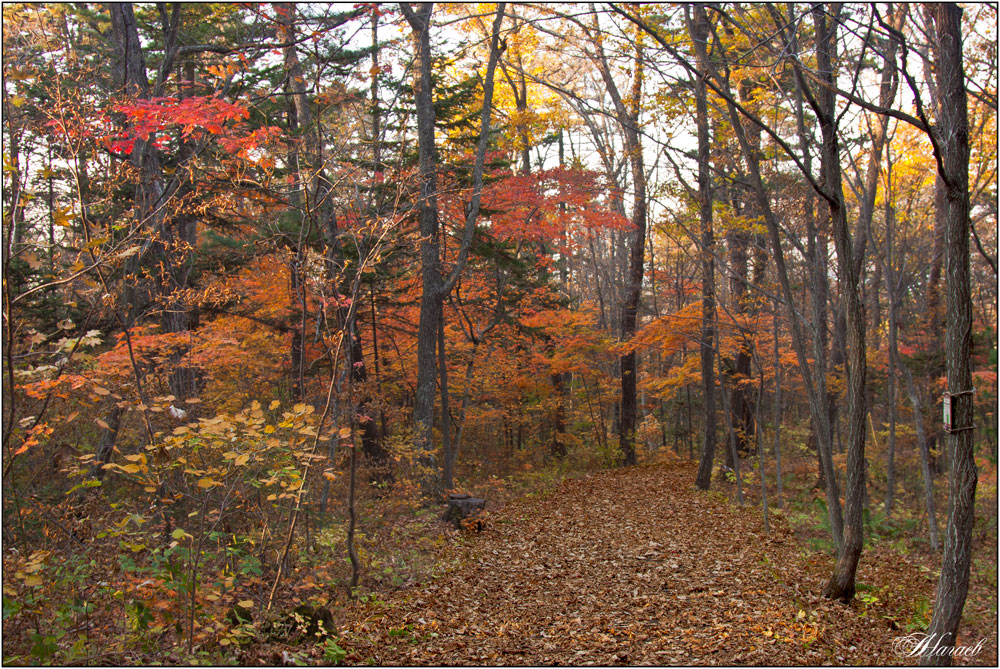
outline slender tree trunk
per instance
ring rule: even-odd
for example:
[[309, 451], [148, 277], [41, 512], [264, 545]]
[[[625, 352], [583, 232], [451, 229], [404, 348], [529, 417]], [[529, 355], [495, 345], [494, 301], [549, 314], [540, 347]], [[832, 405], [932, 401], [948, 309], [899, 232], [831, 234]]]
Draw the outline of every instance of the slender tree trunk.
[[712, 227], [712, 201], [710, 162], [710, 143], [707, 104], [707, 93], [705, 81], [709, 66], [707, 53], [708, 19], [703, 5], [695, 5], [692, 10], [694, 20], [688, 19], [689, 31], [695, 46], [698, 72], [695, 79], [695, 93], [698, 142], [698, 185], [699, 199], [701, 272], [702, 278], [702, 323], [700, 341], [701, 366], [704, 400], [704, 437], [696, 482], [698, 488], [709, 489], [716, 448], [715, 413], [715, 380], [713, 359], [715, 346], [714, 234]]
[[[839, 556], [843, 540], [843, 523], [836, 480], [832, 467], [832, 437], [826, 403], [826, 389], [823, 368], [817, 363], [815, 374], [809, 360], [805, 339], [795, 308], [795, 302], [780, 236], [780, 229], [761, 176], [759, 163], [743, 131], [738, 111], [730, 96], [726, 101], [729, 118], [736, 134], [746, 163], [751, 183], [764, 219], [782, 295], [788, 309], [793, 344], [800, 372], [808, 395], [810, 414], [818, 441], [818, 448], [828, 456], [821, 458], [821, 464], [826, 474], [825, 480], [828, 512], [832, 535]], [[822, 350], [816, 352], [818, 338], [813, 338], [815, 356], [822, 359]], [[718, 74], [713, 71], [713, 76], [718, 80]]]
[[936, 552], [940, 547], [939, 532], [934, 494], [933, 476], [931, 471], [928, 444], [925, 433], [923, 413], [918, 392], [910, 371], [904, 364], [898, 363], [898, 351], [894, 346], [891, 352], [897, 359], [897, 365], [902, 371], [912, 407], [914, 423], [921, 460], [921, 466], [924, 484], [925, 500], [925, 508], [928, 518], [928, 529], [931, 548]]
[[732, 464], [732, 470], [735, 480], [737, 495], [737, 502], [741, 507], [744, 503], [744, 498], [742, 486], [740, 455], [738, 450], [736, 430], [732, 420], [732, 414], [727, 399], [728, 395], [725, 385], [725, 376], [722, 369], [722, 359], [721, 352], [715, 350], [719, 365], [718, 372], [720, 383], [720, 393], [723, 405], [722, 409], [725, 420], [725, 425]]
[[886, 233], [886, 246], [884, 254], [884, 262], [875, 256], [882, 270], [887, 291], [889, 328], [888, 337], [888, 357], [889, 409], [890, 427], [888, 453], [886, 511], [887, 517], [891, 517], [894, 505], [896, 483], [895, 476], [895, 460], [898, 374], [902, 373], [912, 406], [925, 490], [925, 506], [928, 518], [928, 527], [931, 546], [935, 553], [939, 547], [939, 540], [934, 499], [933, 480], [930, 471], [927, 444], [919, 396], [909, 370], [900, 360], [898, 349], [898, 325], [897, 304], [903, 289], [900, 276], [897, 272], [894, 240], [895, 236], [896, 218], [891, 187], [893, 163], [891, 155], [887, 155], [886, 170], [887, 187], [884, 196], [884, 214]]
[[295, 182], [291, 200], [300, 212], [298, 237], [292, 249], [292, 257], [289, 262], [289, 305], [290, 313], [299, 315], [298, 322], [290, 324], [292, 335], [290, 345], [291, 373], [293, 377], [292, 394], [294, 399], [301, 400], [305, 394], [305, 373], [306, 361], [304, 348], [306, 313], [305, 286], [306, 277], [304, 272], [305, 254], [305, 231], [310, 224], [314, 213], [310, 193], [314, 176], [310, 164], [316, 145], [311, 139], [312, 112], [305, 91], [305, 80], [295, 45], [296, 38], [295, 9], [294, 3], [275, 3], [279, 39], [286, 44], [282, 51], [286, 77], [284, 82], [287, 123], [291, 134], [303, 136], [303, 152], [293, 148], [289, 156], [289, 162], [293, 167]]
[[898, 331], [896, 297], [896, 281], [893, 254], [893, 241], [895, 222], [888, 192], [885, 197], [886, 249], [886, 267], [883, 271], [887, 288], [888, 306], [888, 341], [889, 349], [888, 372], [888, 396], [889, 426], [887, 464], [887, 488], [885, 504], [886, 517], [891, 518], [894, 506], [896, 482], [895, 460], [896, 440], [897, 390]]
[[[734, 424], [738, 446], [737, 453], [749, 455], [753, 452], [754, 436], [757, 428], [755, 417], [756, 409], [744, 384], [739, 382], [751, 378], [751, 356], [749, 350], [749, 333], [740, 325], [742, 340], [732, 365], [735, 382], [731, 385], [729, 391], [730, 420]], [[726, 235], [730, 254], [730, 305], [738, 319], [753, 318], [756, 308], [755, 301], [748, 298], [749, 273], [748, 254], [751, 238], [750, 232], [741, 226], [731, 226]], [[761, 128], [750, 121], [744, 121], [744, 129], [753, 153], [759, 155], [761, 139]], [[739, 86], [740, 100], [745, 104], [751, 101], [757, 85], [749, 79], [744, 79]], [[746, 193], [743, 215], [750, 219], [758, 217], [752, 193]], [[734, 203], [739, 203], [740, 198], [734, 197]], [[758, 265], [755, 275], [759, 274], [761, 269]]]
[[[934, 377], [945, 376], [945, 354], [943, 348], [946, 313], [941, 298], [941, 279], [945, 263], [946, 203], [946, 185], [939, 173], [935, 182], [935, 222], [933, 250], [925, 292], [926, 300], [926, 329], [930, 336], [931, 364], [927, 374]], [[934, 472], [940, 473], [946, 471], [948, 457], [947, 448], [943, 448], [942, 453], [931, 461]], [[947, 439], [947, 435], [942, 434], [935, 423], [928, 426], [928, 442], [931, 446]]]
[[[613, 77], [600, 40], [593, 36], [592, 42], [598, 54], [597, 61], [604, 83], [613, 101], [618, 123], [624, 135], [624, 147], [629, 163], [633, 184], [633, 199], [631, 217], [632, 229], [627, 232], [628, 266], [625, 276], [620, 325], [620, 339], [627, 342], [635, 335], [644, 271], [644, 260], [648, 205], [646, 177], [639, 128], [640, 107], [645, 63], [641, 37], [637, 34], [634, 42], [635, 48], [632, 88], [629, 99], [623, 101]], [[631, 350], [620, 357], [621, 401], [619, 441], [623, 465], [635, 465], [637, 461], [634, 442], [637, 416], [637, 367], [635, 350]]]
[[445, 340], [444, 323], [443, 319], [439, 321], [438, 340], [438, 362], [440, 379], [441, 409], [442, 416], [440, 423], [442, 436], [443, 454], [443, 469], [442, 490], [447, 491], [453, 489], [453, 472], [454, 458], [452, 454], [452, 449], [450, 423], [450, 398], [447, 369], [447, 363], [445, 351]]
[[[837, 257], [842, 296], [846, 304], [848, 437], [847, 480], [843, 549], [840, 553], [831, 578], [824, 589], [824, 596], [846, 602], [853, 598], [855, 590], [855, 576], [863, 545], [863, 503], [865, 492], [864, 457], [867, 409], [866, 402], [867, 369], [864, 310], [859, 291], [859, 276], [854, 270], [855, 247], [848, 228], [842, 182], [835, 100], [833, 92], [825, 87], [816, 92], [817, 103], [814, 108], [822, 133], [822, 161]], [[836, 58], [836, 18], [840, 10], [835, 8], [831, 16], [825, 8], [813, 7], [816, 30], [818, 74], [832, 85], [834, 74], [833, 63]]]
[[[366, 416], [360, 419], [365, 456], [370, 465], [374, 465], [376, 471], [372, 475], [373, 482], [392, 482], [393, 475], [389, 453], [384, 444], [385, 430], [385, 410], [380, 406], [376, 409], [372, 404], [372, 398], [367, 396], [361, 400], [361, 407]], [[381, 118], [379, 107], [379, 61], [380, 45], [378, 39], [379, 12], [372, 12], [371, 21], [372, 55], [372, 71], [370, 91], [372, 160], [373, 183], [377, 183], [375, 177], [382, 171], [381, 158], [382, 139]], [[372, 353], [374, 364], [376, 397], [380, 392], [378, 381], [378, 355], [374, 282], [374, 275], [371, 281]], [[373, 218], [377, 220], [381, 212], [382, 203], [377, 186], [372, 189], [370, 208]], [[354, 355], [358, 361], [364, 361], [360, 333], [355, 326], [355, 336], [351, 339], [356, 349]], [[355, 381], [362, 383], [368, 379], [366, 366], [362, 364], [357, 367]], [[381, 420], [381, 427], [375, 421], [373, 413], [377, 413]]]
[[777, 493], [775, 504], [777, 508], [781, 508], [783, 495], [783, 485], [781, 467], [781, 444], [780, 440], [781, 422], [782, 369], [780, 361], [779, 348], [779, 338], [777, 302], [775, 302], [773, 318], [774, 326], [774, 347], [775, 383], [773, 413], [774, 445]]
[[[956, 4], [934, 5], [935, 27], [936, 76], [940, 105], [938, 122], [934, 130], [939, 144], [941, 177], [947, 188], [945, 201], [947, 298], [946, 358], [948, 390], [950, 394], [953, 426], [947, 436], [950, 466], [949, 513], [944, 552], [933, 617], [928, 633], [941, 647], [950, 648], [954, 646], [969, 583], [977, 474], [973, 448], [974, 399], [971, 374], [972, 314], [969, 243], [970, 231], [968, 182], [969, 136], [961, 28], [962, 8]], [[923, 655], [921, 665], [951, 664], [953, 657], [949, 654], [942, 656]]]
[[925, 303], [927, 328], [932, 338], [932, 349], [937, 356], [941, 356], [942, 330], [944, 328], [945, 316], [942, 312], [940, 293], [940, 285], [945, 256], [945, 233], [947, 225], [945, 218], [946, 202], [946, 188], [944, 180], [938, 175], [935, 181], [935, 221], [933, 250], [925, 290]]
[[[894, 506], [896, 482], [895, 456], [896, 446], [896, 428], [897, 406], [896, 379], [897, 371], [894, 357], [890, 356], [888, 367], [888, 393], [889, 431], [887, 449], [887, 488], [885, 504], [886, 517], [891, 518]], [[888, 337], [892, 338], [897, 335], [897, 326], [892, 320], [894, 309], [890, 306], [890, 321]]]
[[[828, 475], [832, 470], [832, 433], [827, 431], [834, 423], [836, 406], [830, 399], [826, 384], [828, 331], [827, 314], [829, 290], [826, 260], [826, 241], [819, 236], [816, 223], [816, 194], [813, 188], [807, 188], [804, 194], [804, 213], [807, 235], [807, 259], [814, 331], [812, 339], [813, 356], [815, 361], [817, 392], [826, 402], [826, 420], [820, 423], [813, 417], [811, 421], [812, 432], [816, 445], [818, 465], [818, 477], [817, 486], [826, 489], [832, 529], [842, 527], [838, 485], [835, 476], [832, 482], [828, 482]], [[795, 77], [795, 106], [797, 131], [804, 169], [807, 173], [812, 174], [812, 134], [806, 123], [803, 97], [804, 82]], [[790, 30], [790, 47], [793, 53], [799, 54], [796, 30]], [[833, 529], [838, 550], [842, 539], [841, 529]], [[790, 4], [788, 10], [791, 19], [794, 11]], [[835, 503], [830, 502], [831, 497], [837, 499]]]
[[[571, 381], [570, 372], [557, 372], [550, 376], [556, 398], [556, 405], [554, 415], [554, 428], [550, 451], [554, 457], [563, 458], [567, 455], [566, 440], [566, 406], [568, 398], [568, 385]], [[567, 242], [568, 226], [564, 226], [561, 233], [563, 247], [560, 251], [560, 258], [558, 264], [561, 288], [564, 294], [569, 295], [568, 279], [569, 281], [568, 265], [565, 248]], [[558, 157], [560, 169], [565, 169], [565, 160], [563, 130], [561, 127], [558, 132]], [[557, 206], [561, 214], [565, 215], [567, 207], [566, 201], [560, 201]]]
[[567, 453], [565, 438], [566, 427], [565, 420], [565, 399], [566, 391], [564, 373], [556, 373], [551, 375], [551, 380], [553, 384], [553, 389], [556, 399], [556, 406], [554, 412], [554, 426], [550, 450], [551, 454], [555, 457], [560, 459], [565, 457]]
[[686, 439], [688, 450], [688, 460], [694, 460], [693, 440], [693, 429], [692, 406], [691, 393], [690, 384], [685, 384], [685, 404], [687, 423]]
[[[765, 532], [770, 534], [769, 517], [769, 508], [766, 482], [765, 459], [765, 452], [763, 438], [760, 428], [756, 432], [756, 443], [758, 455], [758, 465], [761, 490], [761, 502]], [[759, 363], [759, 380], [757, 398], [755, 405], [757, 412], [762, 413], [763, 394], [764, 382], [764, 372], [763, 365]], [[760, 425], [762, 416], [757, 416], [757, 424]], [[758, 363], [762, 362], [758, 359]]]
[[[356, 497], [357, 447], [357, 429], [352, 432], [352, 442], [350, 450], [349, 463], [348, 496], [347, 502], [348, 518], [348, 523], [346, 540], [349, 560], [351, 565], [351, 579], [349, 583], [349, 592], [352, 597], [358, 584], [361, 570], [361, 565], [356, 546], [355, 537], [357, 522]], [[356, 427], [356, 423], [352, 417], [352, 427]]]

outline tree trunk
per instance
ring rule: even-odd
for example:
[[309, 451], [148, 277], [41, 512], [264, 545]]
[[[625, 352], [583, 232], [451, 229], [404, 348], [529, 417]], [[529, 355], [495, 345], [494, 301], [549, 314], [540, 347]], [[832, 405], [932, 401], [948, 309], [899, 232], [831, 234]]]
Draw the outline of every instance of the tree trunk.
[[[886, 517], [891, 518], [894, 504], [896, 483], [895, 459], [897, 403], [898, 345], [898, 330], [896, 297], [897, 279], [895, 272], [893, 240], [895, 224], [894, 209], [891, 204], [891, 195], [888, 191], [885, 196], [886, 258], [883, 273], [887, 290], [889, 327], [888, 332], [889, 359], [888, 370], [889, 432], [887, 462], [887, 489], [885, 507]], [[886, 181], [891, 183], [891, 177]]]
[[554, 412], [554, 426], [550, 449], [550, 453], [555, 457], [560, 459], [565, 457], [567, 453], [565, 438], [566, 427], [565, 420], [565, 406], [566, 386], [565, 379], [566, 373], [555, 373], [550, 375], [556, 400], [556, 406]]
[[[421, 466], [436, 469], [432, 438], [437, 362], [435, 358], [436, 341], [442, 310], [440, 297], [441, 273], [439, 249], [435, 131], [435, 120], [430, 39], [430, 21], [433, 3], [421, 4], [416, 12], [404, 3], [400, 6], [413, 32], [414, 54], [414, 73], [413, 86], [417, 116], [418, 156], [420, 190], [418, 206], [422, 287], [417, 338], [417, 381], [413, 412], [415, 445], [420, 455]], [[424, 494], [435, 495], [437, 487], [433, 480], [424, 484]]]
[[[749, 349], [749, 332], [739, 325], [742, 337], [739, 350], [731, 363], [734, 381], [729, 390], [730, 420], [734, 426], [738, 447], [736, 452], [743, 456], [749, 456], [754, 450], [754, 436], [757, 428], [755, 418], [756, 409], [747, 390], [748, 384], [740, 383], [751, 379], [751, 357]], [[749, 281], [748, 253], [751, 237], [750, 231], [739, 225], [731, 226], [726, 236], [730, 255], [730, 305], [737, 318], [752, 317], [756, 310], [755, 301], [747, 297]], [[744, 121], [744, 130], [754, 155], [759, 155], [761, 139], [761, 128], [750, 121]], [[746, 103], [752, 100], [754, 92], [758, 86], [750, 78], [740, 81], [739, 92], [741, 101]], [[743, 196], [747, 200], [744, 204], [742, 215], [751, 220], [758, 217], [752, 193], [746, 192]], [[734, 204], [738, 204], [741, 198], [734, 197]], [[761, 273], [759, 265], [754, 277]]]
[[775, 302], [773, 318], [774, 326], [774, 348], [775, 384], [773, 409], [775, 466], [776, 472], [776, 483], [777, 487], [775, 505], [778, 509], [782, 507], [783, 485], [781, 467], [781, 444], [780, 440], [781, 420], [782, 370], [780, 360], [779, 350], [777, 302]]
[[[189, 307], [185, 292], [194, 263], [194, 250], [197, 244], [197, 217], [185, 211], [173, 217], [166, 228], [172, 256], [166, 264], [165, 284], [160, 288], [167, 301], [162, 319], [164, 332], [173, 333], [189, 332], [197, 326], [198, 318], [197, 307]], [[169, 392], [180, 400], [196, 396], [198, 389], [198, 372], [196, 368], [186, 365], [183, 360], [190, 347], [185, 347], [170, 354], [170, 375], [168, 381]], [[184, 80], [192, 82], [191, 87], [182, 88], [180, 98], [190, 97], [195, 79], [194, 61], [186, 61], [184, 65]], [[193, 157], [195, 150], [194, 141], [188, 138], [181, 141], [178, 153], [179, 162], [187, 162]], [[191, 192], [190, 184], [178, 184], [175, 197], [182, 198]], [[189, 414], [197, 408], [193, 405], [188, 408]], [[167, 41], [171, 42], [176, 39], [176, 35]]]
[[[758, 454], [758, 465], [761, 490], [761, 502], [765, 532], [770, 534], [769, 515], [769, 510], [766, 481], [765, 458], [765, 452], [763, 438], [759, 428], [756, 433], [756, 443]], [[755, 405], [757, 409], [758, 413], [762, 413], [763, 394], [764, 382], [764, 374], [763, 365], [759, 363], [759, 369], [760, 373], [757, 396]], [[762, 416], [758, 416], [757, 421], [760, 426]]]
[[[945, 200], [947, 300], [946, 356], [948, 391], [951, 395], [953, 428], [946, 434], [951, 469], [948, 525], [933, 617], [927, 634], [943, 648], [954, 647], [969, 582], [977, 473], [973, 449], [974, 399], [971, 374], [972, 316], [969, 245], [969, 201], [968, 186], [969, 146], [967, 100], [963, 62], [961, 28], [962, 9], [956, 3], [933, 6], [935, 17], [936, 78], [940, 104], [937, 126], [933, 130], [938, 143], [940, 174], [947, 188]], [[921, 665], [951, 664], [952, 655], [939, 656], [926, 655], [921, 658]]]
[[[824, 590], [824, 596], [846, 602], [853, 598], [855, 590], [855, 576], [863, 545], [863, 507], [865, 492], [864, 456], [867, 412], [866, 399], [867, 369], [864, 310], [859, 291], [859, 278], [854, 269], [854, 245], [847, 223], [841, 171], [835, 99], [833, 91], [825, 87], [815, 92], [817, 103], [814, 107], [822, 134], [821, 155], [827, 201], [830, 210], [833, 235], [837, 253], [842, 299], [846, 304], [848, 437], [847, 484], [843, 546], [831, 577]], [[834, 77], [833, 63], [836, 58], [836, 21], [841, 9], [835, 8], [829, 17], [826, 9], [813, 7], [817, 46], [816, 50], [819, 75], [831, 85]]]
[[[804, 213], [807, 235], [807, 250], [806, 254], [811, 296], [811, 306], [814, 329], [812, 344], [815, 369], [816, 392], [826, 403], [826, 419], [821, 422], [812, 417], [811, 426], [816, 446], [818, 465], [818, 486], [826, 489], [831, 528], [838, 551], [842, 538], [842, 523], [839, 499], [839, 487], [835, 477], [829, 482], [829, 475], [832, 471], [832, 432], [829, 431], [835, 417], [832, 413], [826, 384], [828, 331], [827, 318], [829, 288], [826, 261], [826, 243], [818, 234], [816, 222], [816, 194], [813, 188], [807, 188], [804, 197]], [[795, 107], [797, 132], [804, 170], [812, 174], [812, 134], [806, 123], [803, 96], [804, 83], [796, 76], [795, 81]], [[798, 54], [796, 31], [790, 30], [790, 48], [793, 53]], [[789, 6], [790, 19], [794, 8]]]
[[714, 239], [712, 224], [712, 204], [709, 125], [708, 121], [706, 79], [709, 65], [707, 56], [708, 18], [703, 6], [695, 5], [692, 10], [694, 19], [688, 18], [689, 31], [695, 46], [698, 72], [695, 79], [695, 93], [698, 142], [698, 187], [699, 197], [701, 273], [702, 281], [702, 318], [700, 352], [704, 402], [704, 437], [696, 482], [698, 488], [709, 489], [716, 449], [715, 380], [713, 359], [715, 334]]
[[[162, 167], [159, 154], [155, 146], [148, 140], [136, 139], [129, 159], [138, 176], [133, 199], [134, 223], [148, 241], [140, 252], [132, 255], [126, 262], [123, 285], [124, 313], [115, 316], [124, 331], [129, 348], [137, 394], [142, 404], [146, 405], [143, 388], [143, 375], [133, 357], [129, 331], [155, 302], [168, 280], [162, 275], [160, 286], [144, 276], [143, 268], [168, 265], [166, 252], [169, 235], [166, 218], [166, 203], [169, 198], [165, 192]], [[128, 97], [138, 99], [150, 98], [150, 88], [135, 16], [131, 3], [112, 3], [109, 7], [114, 45], [112, 70], [115, 82]], [[107, 423], [116, 427], [103, 433], [101, 446], [110, 460], [118, 434], [120, 411], [116, 406]], [[150, 443], [154, 440], [148, 417], [144, 412], [144, 420]], [[172, 28], [175, 36], [177, 28], [176, 22]], [[167, 48], [169, 58], [174, 57]]]
[[[647, 218], [647, 184], [640, 135], [638, 127], [645, 61], [640, 39], [635, 40], [634, 67], [630, 100], [623, 100], [615, 82], [600, 40], [592, 36], [602, 79], [614, 104], [617, 121], [623, 133], [624, 145], [633, 181], [633, 202], [630, 222], [633, 226], [627, 233], [628, 265], [624, 283], [625, 288], [622, 303], [620, 337], [626, 343], [635, 335], [637, 324], [637, 314], [642, 288]], [[634, 440], [637, 416], [637, 368], [635, 351], [631, 350], [620, 357], [621, 405], [619, 436], [622, 464], [633, 465], [637, 463]]]
[[442, 318], [439, 323], [437, 348], [438, 352], [438, 361], [440, 384], [441, 410], [441, 419], [440, 423], [442, 436], [443, 458], [442, 489], [446, 492], [453, 488], [453, 472], [454, 458], [452, 452], [450, 422], [451, 418], [450, 411], [450, 398], [448, 380], [445, 341], [444, 322]]
[[439, 495], [441, 482], [433, 451], [432, 433], [437, 362], [435, 355], [438, 332], [443, 315], [443, 300], [455, 285], [467, 260], [479, 211], [493, 97], [493, 81], [499, 53], [499, 32], [505, 9], [505, 3], [498, 4], [491, 35], [489, 60], [483, 87], [484, 98], [479, 137], [473, 172], [473, 192], [457, 260], [448, 277], [442, 280], [439, 254], [435, 134], [432, 68], [429, 29], [433, 3], [421, 4], [416, 12], [406, 3], [400, 3], [400, 8], [412, 30], [414, 42], [414, 92], [418, 126], [418, 156], [420, 187], [419, 214], [421, 241], [421, 281], [422, 289], [417, 340], [417, 385], [414, 403], [415, 444], [421, 455], [421, 463], [430, 473], [422, 483], [424, 495], [431, 497]]
[[[757, 198], [759, 207], [764, 219], [782, 295], [789, 312], [789, 321], [792, 333], [792, 341], [801, 375], [807, 392], [810, 414], [821, 455], [821, 465], [825, 473], [827, 504], [832, 536], [839, 556], [843, 539], [843, 524], [836, 481], [832, 467], [832, 437], [826, 403], [825, 373], [819, 361], [823, 356], [819, 336], [813, 338], [814, 353], [818, 359], [815, 374], [810, 364], [806, 346], [806, 340], [799, 321], [780, 236], [780, 226], [771, 205], [761, 176], [759, 163], [745, 134], [740, 119], [740, 114], [731, 96], [726, 93], [726, 104], [731, 124], [736, 134], [747, 168], [751, 186]], [[790, 46], [792, 53], [797, 52], [793, 41]], [[723, 88], [715, 87], [718, 91], [727, 92]], [[713, 69], [713, 77], [718, 79], [718, 75]], [[810, 171], [805, 170], [806, 175], [811, 177]], [[797, 84], [803, 83], [796, 77]], [[814, 284], [814, 295], [817, 288]]]
[[[887, 489], [885, 503], [885, 513], [887, 518], [891, 518], [893, 510], [896, 484], [895, 459], [896, 441], [896, 427], [897, 405], [896, 381], [897, 373], [895, 356], [890, 355], [888, 366], [888, 410], [889, 427], [887, 461]], [[895, 307], [890, 296], [889, 319], [888, 335], [891, 347], [896, 346], [897, 326], [895, 319]]]
[[305, 91], [305, 80], [295, 46], [296, 37], [295, 22], [296, 9], [294, 3], [275, 3], [279, 39], [286, 44], [282, 51], [286, 75], [284, 83], [287, 124], [290, 132], [294, 136], [301, 134], [304, 140], [302, 153], [296, 147], [288, 154], [296, 183], [291, 195], [291, 200], [300, 213], [298, 238], [292, 246], [292, 257], [289, 263], [289, 313], [298, 315], [298, 323], [293, 322], [289, 324], [292, 331], [290, 350], [292, 380], [292, 395], [295, 400], [303, 400], [305, 392], [305, 373], [306, 361], [304, 348], [306, 312], [304, 263], [305, 259], [305, 231], [315, 211], [310, 193], [315, 179], [311, 163], [318, 144], [311, 139], [312, 113]]
[[734, 476], [737, 502], [741, 507], [744, 503], [740, 458], [735, 427], [731, 419], [732, 413], [727, 401], [727, 390], [725, 386], [725, 377], [722, 367], [722, 357], [720, 352], [716, 350], [719, 365], [718, 374], [720, 385], [720, 392], [722, 403], [722, 412], [725, 419], [725, 426], [729, 453], [732, 464], [731, 472]]
[[[924, 428], [924, 420], [918, 393], [909, 368], [902, 364], [897, 364], [902, 371], [911, 403], [918, 446], [920, 453], [925, 495], [925, 508], [928, 518], [928, 527], [930, 544], [933, 551], [937, 552], [940, 546], [934, 494], [933, 477], [930, 467], [928, 444]], [[898, 352], [891, 351], [896, 356], [898, 362]]]

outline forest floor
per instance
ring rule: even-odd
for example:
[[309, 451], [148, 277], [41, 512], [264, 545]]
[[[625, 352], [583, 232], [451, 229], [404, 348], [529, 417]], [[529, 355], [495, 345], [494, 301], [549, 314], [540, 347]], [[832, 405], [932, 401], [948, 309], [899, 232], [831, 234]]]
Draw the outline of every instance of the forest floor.
[[[830, 556], [804, 548], [782, 515], [772, 515], [770, 533], [765, 532], [760, 509], [734, 505], [721, 493], [694, 489], [694, 463], [678, 461], [587, 475], [567, 480], [542, 495], [511, 501], [488, 512], [485, 531], [453, 533], [437, 552], [438, 577], [383, 596], [362, 597], [335, 612], [345, 664], [432, 665], [658, 665], [915, 664], [915, 660], [894, 653], [894, 640], [915, 630], [929, 615], [924, 595], [932, 601], [937, 576], [920, 555], [904, 556], [881, 543], [865, 550], [858, 574], [859, 596], [847, 607], [819, 595], [833, 565]], [[975, 569], [959, 643], [973, 646], [982, 638], [981, 653], [956, 663], [997, 666], [996, 593]]]

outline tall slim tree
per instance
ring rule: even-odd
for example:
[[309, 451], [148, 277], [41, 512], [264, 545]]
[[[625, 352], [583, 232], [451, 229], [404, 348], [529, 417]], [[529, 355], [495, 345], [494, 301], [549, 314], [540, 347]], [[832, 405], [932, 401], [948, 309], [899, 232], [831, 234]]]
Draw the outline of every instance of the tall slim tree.
[[706, 80], [710, 68], [707, 49], [709, 29], [707, 13], [701, 4], [693, 6], [693, 19], [689, 18], [689, 31], [695, 48], [697, 69], [695, 76], [696, 119], [698, 142], [698, 179], [701, 269], [702, 321], [700, 341], [700, 351], [704, 405], [704, 435], [696, 483], [699, 488], [709, 489], [716, 449], [714, 356], [715, 320], [714, 235], [712, 225], [712, 202], [709, 125], [708, 121]]
[[863, 500], [865, 492], [864, 461], [867, 409], [866, 403], [867, 367], [864, 311], [859, 289], [859, 278], [854, 262], [855, 253], [863, 253], [863, 248], [851, 234], [848, 227], [840, 161], [840, 143], [837, 119], [836, 95], [833, 89], [837, 51], [837, 24], [840, 8], [813, 7], [818, 75], [823, 85], [810, 98], [810, 103], [816, 113], [822, 136], [821, 154], [821, 170], [824, 178], [823, 193], [830, 210], [832, 230], [837, 252], [839, 277], [846, 313], [848, 357], [847, 363], [848, 442], [847, 483], [843, 545], [830, 580], [824, 588], [824, 594], [831, 599], [851, 600], [855, 591], [855, 575], [863, 544]]
[[[962, 48], [961, 20], [963, 11], [958, 4], [931, 5], [934, 16], [935, 75], [940, 101], [937, 124], [931, 131], [935, 139], [939, 173], [945, 187], [944, 207], [947, 293], [946, 364], [953, 425], [946, 435], [951, 466], [948, 525], [934, 611], [928, 634], [946, 650], [954, 646], [969, 583], [977, 472], [973, 449], [974, 400], [971, 374], [972, 310], [970, 275], [970, 231], [968, 177], [969, 155], [969, 134], [966, 90]], [[951, 665], [952, 655], [925, 655], [921, 659], [921, 665]]]
[[432, 468], [436, 466], [433, 452], [432, 433], [437, 365], [435, 350], [439, 322], [442, 316], [442, 305], [438, 297], [441, 291], [441, 277], [438, 232], [437, 175], [435, 141], [435, 117], [433, 101], [432, 57], [430, 45], [430, 20], [434, 3], [426, 3], [415, 9], [403, 2], [400, 7], [412, 31], [414, 50], [413, 87], [417, 119], [419, 186], [418, 215], [420, 236], [421, 294], [417, 340], [417, 380], [413, 412], [415, 445], [420, 453], [424, 466]]
[[480, 132], [472, 175], [472, 192], [457, 258], [447, 277], [443, 279], [438, 235], [437, 173], [435, 139], [435, 115], [433, 101], [433, 80], [431, 74], [430, 21], [433, 8], [432, 3], [420, 5], [416, 10], [407, 3], [401, 3], [400, 7], [412, 31], [415, 50], [414, 61], [414, 93], [418, 125], [418, 155], [420, 191], [418, 208], [421, 238], [421, 282], [422, 290], [417, 340], [417, 385], [413, 412], [415, 431], [414, 440], [428, 473], [423, 485], [426, 496], [436, 496], [440, 491], [442, 482], [433, 453], [432, 432], [438, 363], [435, 354], [443, 312], [443, 301], [455, 286], [467, 261], [480, 208], [486, 151], [488, 145], [495, 70], [500, 52], [500, 31], [506, 3], [499, 3], [492, 30], [486, 76], [483, 82], [483, 107], [481, 113]]
[[[625, 287], [620, 319], [620, 338], [627, 342], [635, 335], [644, 271], [644, 260], [648, 207], [646, 176], [639, 126], [644, 69], [644, 59], [641, 35], [635, 34], [631, 92], [627, 98], [623, 98], [611, 70], [595, 15], [589, 36], [594, 52], [594, 59], [613, 104], [614, 114], [624, 138], [624, 150], [627, 157], [632, 178], [632, 195], [631, 228], [628, 232], [626, 242], [628, 263], [625, 272]], [[630, 348], [619, 360], [621, 384], [621, 405], [619, 441], [623, 465], [633, 465], [637, 463], [635, 448], [635, 433], [637, 418], [637, 367], [635, 350]]]

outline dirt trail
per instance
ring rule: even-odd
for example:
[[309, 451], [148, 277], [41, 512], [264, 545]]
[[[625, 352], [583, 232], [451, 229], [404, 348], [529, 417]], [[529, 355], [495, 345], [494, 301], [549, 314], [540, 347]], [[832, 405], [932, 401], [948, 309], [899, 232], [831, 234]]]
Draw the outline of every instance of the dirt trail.
[[568, 481], [540, 498], [520, 500], [490, 515], [488, 529], [446, 549], [442, 557], [455, 567], [428, 585], [397, 593], [383, 603], [360, 605], [347, 612], [344, 643], [349, 652], [346, 662], [386, 665], [709, 664], [913, 664], [894, 655], [892, 641], [907, 632], [893, 629], [885, 618], [858, 601], [847, 608], [818, 596], [832, 563], [826, 558], [805, 556], [783, 524], [766, 536], [757, 511], [737, 508], [718, 494], [693, 489], [694, 469], [686, 462], [611, 471]]

